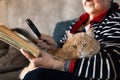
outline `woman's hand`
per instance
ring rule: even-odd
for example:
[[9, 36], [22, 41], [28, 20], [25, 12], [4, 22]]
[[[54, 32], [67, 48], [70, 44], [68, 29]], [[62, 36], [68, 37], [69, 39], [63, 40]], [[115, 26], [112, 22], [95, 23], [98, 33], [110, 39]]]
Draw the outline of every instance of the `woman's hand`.
[[45, 34], [41, 34], [41, 35], [40, 39], [36, 39], [35, 41], [37, 44], [41, 49], [45, 49], [49, 50], [52, 49], [57, 48], [57, 44], [54, 39], [50, 36]]
[[34, 64], [35, 67], [39, 67], [46, 68], [59, 70], [63, 71], [64, 67], [64, 61], [57, 60], [52, 57], [54, 56], [52, 56], [46, 52], [42, 51], [41, 53], [41, 57], [39, 57], [37, 58], [31, 55], [22, 49], [20, 49], [21, 53], [33, 64]]

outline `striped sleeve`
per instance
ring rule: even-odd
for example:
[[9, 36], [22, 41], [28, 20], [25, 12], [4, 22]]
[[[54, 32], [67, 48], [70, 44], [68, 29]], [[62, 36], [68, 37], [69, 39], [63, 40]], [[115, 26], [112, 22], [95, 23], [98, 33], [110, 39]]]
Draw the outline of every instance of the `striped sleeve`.
[[[77, 59], [75, 63], [70, 62], [72, 63], [69, 64], [74, 65], [76, 66], [74, 66], [74, 70], [68, 70], [70, 71], [74, 71], [72, 72], [81, 77], [87, 78], [98, 79], [114, 79], [112, 80], [116, 79], [117, 75], [117, 70], [116, 72], [117, 68], [116, 70], [117, 67], [119, 71], [119, 65], [118, 67], [114, 66], [120, 64], [117, 62], [118, 60], [119, 57], [120, 59], [120, 56], [118, 57], [120, 50], [119, 48], [120, 46], [116, 46], [118, 47], [107, 47], [104, 49], [102, 49], [100, 53], [91, 57], [87, 58]], [[72, 69], [73, 69], [73, 65], [72, 68], [71, 67], [68, 69]], [[116, 56], [115, 58], [114, 60], [113, 57], [114, 56]], [[113, 54], [108, 54], [111, 53]], [[115, 60], [116, 60], [116, 64], [115, 61]]]

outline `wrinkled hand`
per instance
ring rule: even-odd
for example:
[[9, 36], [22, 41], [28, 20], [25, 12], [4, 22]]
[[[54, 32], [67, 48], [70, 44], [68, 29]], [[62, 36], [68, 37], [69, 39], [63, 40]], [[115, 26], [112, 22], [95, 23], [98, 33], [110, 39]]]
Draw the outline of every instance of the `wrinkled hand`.
[[41, 35], [40, 39], [36, 39], [35, 41], [37, 44], [41, 49], [45, 49], [49, 50], [52, 49], [57, 48], [57, 44], [54, 39], [50, 36], [45, 34], [41, 34]]
[[34, 64], [35, 67], [40, 67], [44, 68], [55, 69], [63, 71], [64, 67], [64, 61], [57, 60], [52, 57], [54, 56], [52, 56], [46, 52], [42, 51], [44, 52], [41, 52], [42, 57], [39, 57], [37, 58], [31, 55], [22, 49], [20, 49], [21, 53], [33, 64]]

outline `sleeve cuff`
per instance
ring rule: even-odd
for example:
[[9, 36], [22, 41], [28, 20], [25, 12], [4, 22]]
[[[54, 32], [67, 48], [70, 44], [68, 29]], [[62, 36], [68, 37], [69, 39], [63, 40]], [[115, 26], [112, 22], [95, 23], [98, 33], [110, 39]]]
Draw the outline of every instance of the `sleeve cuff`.
[[66, 72], [70, 72], [71, 74], [74, 70], [76, 59], [71, 59], [73, 60], [67, 60], [64, 65], [64, 71]]
[[64, 65], [64, 71], [67, 72], [69, 71], [69, 65], [71, 60], [67, 60]]

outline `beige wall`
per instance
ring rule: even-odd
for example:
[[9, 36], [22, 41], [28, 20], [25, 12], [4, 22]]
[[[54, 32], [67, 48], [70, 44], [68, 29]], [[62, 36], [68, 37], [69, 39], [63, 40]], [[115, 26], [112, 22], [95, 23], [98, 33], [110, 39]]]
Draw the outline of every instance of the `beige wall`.
[[[41, 32], [46, 33], [52, 35], [54, 27], [56, 23], [57, 22], [61, 21], [75, 18], [79, 17], [79, 15], [83, 12], [82, 3], [81, 5], [81, 0], [0, 0], [0, 22], [1, 22], [11, 28], [19, 27], [31, 31], [32, 35], [33, 34], [29, 27], [28, 26], [25, 21], [28, 17], [32, 19], [32, 20]], [[118, 0], [114, 0], [116, 1], [120, 3], [120, 1]]]

